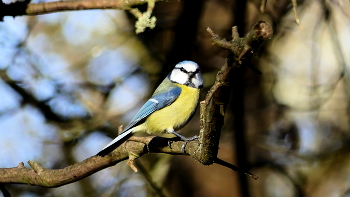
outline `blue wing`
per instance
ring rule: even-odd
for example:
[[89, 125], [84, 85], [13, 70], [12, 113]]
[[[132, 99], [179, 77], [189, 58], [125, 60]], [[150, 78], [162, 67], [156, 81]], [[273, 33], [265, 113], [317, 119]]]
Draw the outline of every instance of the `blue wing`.
[[172, 104], [178, 97], [181, 93], [181, 88], [177, 87], [175, 87], [170, 90], [152, 97], [144, 104], [134, 117], [129, 124], [125, 127], [123, 132], [141, 123], [150, 115], [154, 112]]
[[149, 115], [150, 115], [154, 112], [172, 104], [179, 96], [181, 93], [181, 88], [180, 88], [176, 86], [169, 90], [153, 96], [144, 104], [131, 121], [125, 128], [123, 132], [116, 137], [116, 138], [100, 151], [97, 155], [101, 156], [105, 156], [106, 155], [112, 151], [131, 136], [132, 134], [132, 128], [138, 125], [143, 123]]

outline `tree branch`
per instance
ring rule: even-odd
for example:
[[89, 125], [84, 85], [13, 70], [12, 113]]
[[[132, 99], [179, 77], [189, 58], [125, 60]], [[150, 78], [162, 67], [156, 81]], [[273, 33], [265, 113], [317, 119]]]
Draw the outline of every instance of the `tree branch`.
[[[11, 168], [4, 168], [0, 169], [0, 184], [5, 183], [10, 183], [25, 184], [46, 187], [57, 187], [77, 181], [103, 169], [114, 165], [129, 158], [134, 159], [140, 157], [144, 154], [149, 153], [158, 153], [181, 154], [181, 148], [184, 142], [182, 141], [173, 141], [171, 148], [168, 145], [168, 138], [154, 137], [131, 137], [130, 140], [124, 143], [111, 153], [103, 157], [97, 156], [90, 157], [83, 161], [66, 167], [62, 169], [46, 169], [42, 167], [34, 161], [27, 161], [32, 168], [26, 168], [22, 162], [17, 167]], [[189, 142], [186, 147], [186, 151], [193, 155], [196, 147], [198, 146], [198, 142]]]
[[[216, 163], [247, 174], [253, 178], [258, 178], [251, 173], [242, 171], [232, 165], [217, 158], [219, 140], [220, 136], [221, 128], [224, 122], [225, 111], [229, 100], [231, 85], [231, 74], [234, 69], [240, 67], [242, 61], [247, 60], [263, 41], [272, 37], [272, 29], [265, 21], [259, 21], [244, 38], [239, 38], [235, 27], [233, 30], [233, 40], [228, 42], [215, 34], [209, 28], [208, 30], [212, 37], [213, 44], [222, 47], [231, 51], [234, 58], [228, 58], [218, 74], [215, 83], [208, 93], [206, 99], [200, 103], [200, 137], [199, 141], [192, 141], [188, 142], [185, 148], [186, 155], [189, 155], [204, 165], [208, 165]], [[83, 161], [61, 169], [52, 170], [43, 168], [32, 160], [28, 162], [32, 169], [24, 167], [22, 162], [17, 167], [0, 169], [0, 185], [6, 183], [13, 183], [33, 185], [45, 187], [57, 187], [77, 181], [105, 168], [109, 167], [129, 158], [129, 165], [134, 168], [133, 161], [147, 153], [162, 153], [183, 155], [182, 151], [183, 141], [176, 141], [177, 137], [172, 139], [157, 137], [132, 137], [108, 155], [103, 157], [95, 156], [89, 158]], [[170, 148], [168, 145], [169, 140], [173, 141]]]
[[[147, 1], [141, 0], [91, 0], [67, 1], [60, 1], [43, 3], [31, 4], [29, 0], [21, 2], [16, 2], [8, 4], [0, 3], [1, 16], [11, 16], [16, 17], [14, 16], [31, 15], [38, 15], [58, 12], [67, 11], [85, 10], [98, 9], [114, 9], [129, 10], [133, 6], [141, 4], [147, 3]], [[153, 0], [156, 2], [161, 0]]]
[[[291, 0], [293, 11], [295, 22], [299, 27], [302, 31], [304, 29], [300, 22], [299, 17], [298, 19], [297, 6], [297, 0]], [[261, 13], [264, 13], [265, 12], [267, 0], [261, 0], [260, 4], [260, 8], [259, 8]]]
[[250, 58], [253, 52], [257, 50], [257, 49], [263, 41], [271, 38], [273, 33], [270, 25], [263, 21], [258, 21], [244, 38], [240, 38], [237, 32], [237, 28], [233, 26], [232, 31], [233, 39], [229, 42], [224, 39], [222, 39], [209, 28], [208, 31], [212, 36], [212, 43], [215, 45], [231, 51], [234, 58], [227, 59], [221, 69], [218, 73], [214, 84], [208, 93], [205, 100], [200, 103], [201, 116], [200, 119], [200, 146], [195, 158], [203, 164], [209, 165], [215, 162], [218, 150], [219, 138], [220, 138], [221, 128], [224, 122], [224, 116], [230, 97], [231, 85], [231, 77], [234, 69], [240, 67], [243, 60]]
[[[67, 1], [60, 1], [34, 4], [30, 4], [30, 0], [25, 0], [23, 1], [17, 1], [13, 3], [7, 4], [0, 2], [0, 21], [3, 21], [4, 16], [11, 16], [13, 17], [25, 15], [38, 15], [58, 12], [67, 11], [87, 10], [98, 9], [110, 9], [129, 10], [138, 20], [135, 25], [136, 29], [136, 33], [140, 33], [144, 31], [148, 27], [152, 29], [155, 27], [156, 19], [154, 16], [151, 17], [152, 12], [156, 2], [160, 1], [162, 0], [96, 0], [89, 0]], [[146, 12], [142, 13], [135, 8], [131, 7], [139, 4], [148, 3], [148, 8]]]

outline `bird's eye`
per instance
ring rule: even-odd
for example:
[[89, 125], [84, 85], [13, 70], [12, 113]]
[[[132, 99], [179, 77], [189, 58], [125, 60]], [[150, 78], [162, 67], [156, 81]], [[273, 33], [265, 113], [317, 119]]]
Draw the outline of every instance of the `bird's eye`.
[[187, 71], [182, 67], [181, 66], [180, 70], [185, 73], [187, 73]]

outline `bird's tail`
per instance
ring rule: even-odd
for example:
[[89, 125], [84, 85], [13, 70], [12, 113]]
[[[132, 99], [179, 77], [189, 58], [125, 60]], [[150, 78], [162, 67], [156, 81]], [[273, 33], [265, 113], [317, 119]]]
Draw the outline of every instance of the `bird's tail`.
[[104, 156], [108, 154], [118, 147], [119, 146], [134, 134], [132, 132], [133, 129], [128, 129], [130, 130], [127, 130], [118, 135], [117, 137], [106, 146], [98, 153], [95, 155], [100, 156]]

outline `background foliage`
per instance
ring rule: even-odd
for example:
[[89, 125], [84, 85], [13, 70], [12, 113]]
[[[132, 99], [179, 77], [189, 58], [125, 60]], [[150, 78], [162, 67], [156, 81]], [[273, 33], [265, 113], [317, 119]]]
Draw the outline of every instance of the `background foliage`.
[[[216, 73], [223, 64], [228, 52], [212, 45], [206, 29], [210, 27], [218, 34], [229, 39], [232, 26], [237, 25], [241, 35], [259, 20], [266, 20], [274, 27], [275, 35], [271, 41], [266, 41], [250, 64], [263, 72], [262, 76], [247, 67], [236, 71], [231, 104], [228, 108], [220, 144], [219, 157], [259, 175], [259, 180], [251, 180], [219, 165], [203, 166], [187, 157], [163, 155], [147, 155], [138, 160], [167, 196], [287, 196], [350, 196], [348, 179], [350, 170], [349, 149], [349, 96], [350, 40], [350, 6], [347, 0], [299, 1], [298, 11], [303, 31], [295, 23], [289, 0], [269, 1], [264, 15], [259, 12], [260, 1], [236, 1], [196, 0], [157, 3], [153, 12], [157, 19], [156, 27], [136, 36], [134, 32], [135, 17], [122, 10], [95, 10], [62, 12], [37, 16], [5, 17], [0, 27], [0, 168], [13, 167], [23, 161], [34, 160], [46, 168], [61, 168], [94, 155], [117, 135], [117, 127], [128, 122], [161, 81], [177, 62], [187, 59], [195, 61], [201, 66], [205, 83], [202, 98], [214, 81]], [[123, 162], [78, 182], [57, 188], [50, 189], [21, 185], [5, 185], [13, 196], [156, 196], [160, 194], [151, 187], [146, 173], [135, 173]], [[190, 137], [198, 133], [198, 114], [181, 132]], [[146, 5], [140, 5], [139, 10], [146, 10]]]

